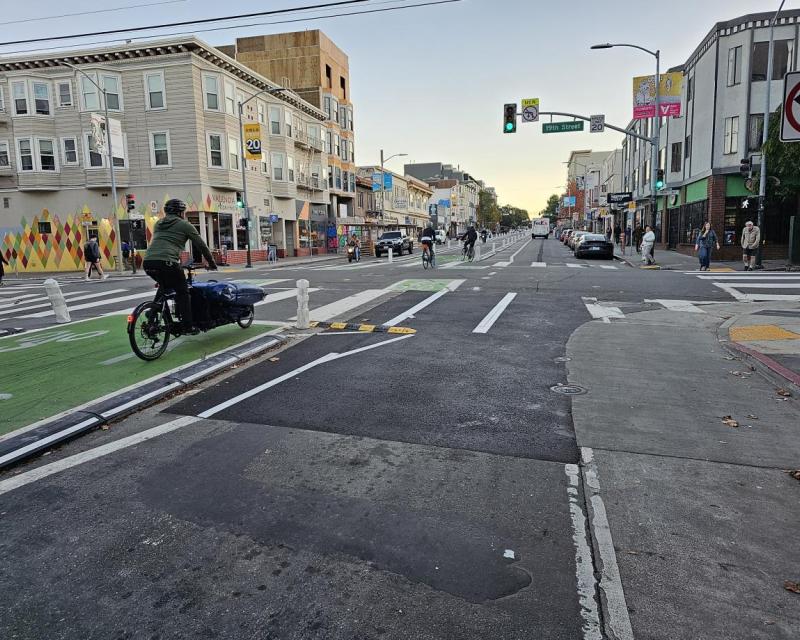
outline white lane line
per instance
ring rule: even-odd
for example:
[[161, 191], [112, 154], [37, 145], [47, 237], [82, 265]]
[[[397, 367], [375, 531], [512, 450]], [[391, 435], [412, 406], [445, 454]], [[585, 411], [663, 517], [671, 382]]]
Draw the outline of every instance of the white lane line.
[[533, 262], [531, 265], [531, 267], [538, 268], [546, 268], [547, 264], [544, 262]]
[[[145, 298], [151, 298], [155, 295], [152, 291], [147, 291], [136, 294], [132, 294], [109, 299], [95, 300], [91, 302], [77, 305], [71, 305], [66, 308], [71, 312], [86, 309], [92, 309], [103, 306]], [[54, 311], [51, 310], [20, 316], [20, 318], [41, 318], [54, 315]], [[75, 299], [82, 299], [90, 296], [83, 296]], [[71, 298], [68, 302], [72, 302]]]
[[667, 309], [673, 311], [704, 314], [707, 313], [689, 301], [683, 300], [651, 299], [645, 299], [644, 303], [654, 303], [662, 305]]
[[583, 511], [579, 497], [580, 478], [578, 465], [568, 464], [564, 468], [569, 481], [567, 489], [573, 532], [573, 540], [575, 547], [576, 573], [580, 610], [583, 621], [583, 640], [602, 640], [602, 635], [598, 607], [595, 597], [596, 583], [590, 545], [587, 537], [588, 521]]
[[513, 263], [510, 261], [504, 261], [502, 262], [497, 262], [491, 265], [493, 267], [498, 267], [502, 268], [510, 266]]
[[341, 315], [370, 302], [375, 299], [389, 292], [391, 289], [371, 289], [362, 291], [329, 304], [315, 308], [310, 310], [309, 316], [311, 321], [326, 321]]
[[[295, 288], [286, 291], [282, 291], [277, 293], [269, 294], [261, 301], [256, 303], [254, 306], [260, 306], [274, 302], [297, 297], [297, 289]], [[309, 293], [319, 291], [319, 288], [308, 288]]]
[[[89, 299], [94, 299], [109, 295], [113, 295], [126, 292], [128, 289], [114, 289], [108, 291], [91, 294], [81, 295], [74, 295], [81, 292], [68, 292], [64, 294], [65, 298], [70, 302]], [[14, 313], [50, 307], [50, 303], [46, 302], [39, 304], [33, 304], [20, 307], [19, 305], [16, 308], [0, 311], [0, 315], [8, 315]], [[149, 295], [153, 295], [151, 292]]]
[[633, 640], [633, 634], [611, 532], [603, 499], [600, 494], [600, 485], [592, 449], [587, 447], [580, 447], [583, 466], [584, 490], [589, 494], [590, 524], [598, 553], [600, 582], [598, 587], [604, 596], [607, 635], [618, 640]]
[[473, 333], [486, 334], [517, 295], [517, 293], [508, 293], [503, 298], [483, 319], [473, 331]]
[[796, 283], [790, 282], [786, 283], [782, 282], [770, 282], [766, 283], [760, 282], [759, 283], [753, 282], [737, 282], [730, 285], [742, 289], [800, 289], [800, 283]]
[[617, 270], [618, 268], [618, 267], [610, 265], [600, 265], [601, 270], [602, 269], [613, 270]]
[[682, 272], [687, 275], [693, 275], [699, 279], [708, 280], [764, 280], [800, 280], [800, 276], [794, 274], [790, 272], [749, 272], [708, 274], [700, 275], [696, 272]]
[[566, 266], [570, 268], [586, 268], [585, 265], [573, 263], [567, 263]]
[[459, 288], [466, 280], [461, 279], [459, 280], [452, 280], [445, 289], [435, 293], [411, 308], [388, 321], [382, 325], [388, 327], [395, 326], [401, 322], [413, 316], [419, 311], [425, 308], [446, 294]]
[[607, 306], [603, 306], [596, 303], [596, 298], [583, 298], [583, 300], [588, 312], [596, 319], [600, 319], [605, 323], [610, 323], [610, 319], [624, 319], [625, 316], [619, 307]]
[[25, 295], [10, 296], [6, 298], [2, 298], [4, 304], [0, 304], [0, 308], [5, 308], [17, 305], [19, 305], [21, 301], [25, 300], [25, 304], [26, 304], [47, 299], [37, 294], [27, 294]]

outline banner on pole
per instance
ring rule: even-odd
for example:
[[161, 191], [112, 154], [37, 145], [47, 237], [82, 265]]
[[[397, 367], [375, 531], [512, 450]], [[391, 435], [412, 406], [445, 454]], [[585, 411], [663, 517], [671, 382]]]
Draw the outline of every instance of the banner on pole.
[[[683, 72], [677, 72], [660, 74], [660, 117], [677, 117], [681, 115]], [[641, 119], [652, 118], [656, 116], [656, 106], [655, 75], [633, 77], [633, 119]]]
[[262, 143], [260, 123], [248, 123], [243, 125], [245, 142], [245, 158], [251, 160], [259, 160], [262, 156]]

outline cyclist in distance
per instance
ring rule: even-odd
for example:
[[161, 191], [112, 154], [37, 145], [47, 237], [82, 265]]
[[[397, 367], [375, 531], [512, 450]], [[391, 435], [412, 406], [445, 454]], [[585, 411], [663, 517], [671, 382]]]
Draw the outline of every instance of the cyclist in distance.
[[429, 257], [431, 264], [433, 264], [434, 256], [435, 234], [432, 223], [428, 222], [426, 227], [422, 232], [420, 241], [423, 246], [423, 251], [427, 250], [429, 253]]
[[185, 247], [187, 240], [191, 240], [193, 247], [202, 253], [208, 264], [208, 269], [216, 270], [217, 266], [208, 247], [192, 224], [181, 218], [186, 209], [186, 203], [178, 199], [171, 199], [164, 205], [165, 217], [155, 224], [153, 237], [143, 262], [144, 271], [164, 289], [174, 289], [177, 312], [182, 322], [182, 333], [198, 333], [193, 328], [191, 302], [187, 281], [180, 262], [181, 253]]
[[464, 242], [464, 250], [467, 255], [473, 255], [474, 251], [474, 246], [477, 240], [478, 235], [475, 229], [474, 225], [470, 225], [466, 233], [463, 238]]

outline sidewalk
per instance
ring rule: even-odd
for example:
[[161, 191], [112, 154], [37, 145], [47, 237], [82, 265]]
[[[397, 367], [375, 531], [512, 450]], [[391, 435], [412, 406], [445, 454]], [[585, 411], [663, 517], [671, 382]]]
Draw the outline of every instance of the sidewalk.
[[[699, 261], [697, 256], [683, 254], [674, 250], [655, 248], [655, 255], [656, 265], [648, 268], [655, 268], [686, 271], [699, 270]], [[625, 255], [621, 251], [622, 247], [615, 245], [615, 251], [614, 255], [616, 259], [636, 268], [642, 268], [646, 266], [641, 258], [641, 254], [637, 253], [634, 247], [625, 247]], [[743, 263], [739, 261], [716, 261], [712, 259], [710, 271], [743, 271]], [[767, 271], [782, 271], [787, 269], [788, 260], [763, 260], [763, 268]]]

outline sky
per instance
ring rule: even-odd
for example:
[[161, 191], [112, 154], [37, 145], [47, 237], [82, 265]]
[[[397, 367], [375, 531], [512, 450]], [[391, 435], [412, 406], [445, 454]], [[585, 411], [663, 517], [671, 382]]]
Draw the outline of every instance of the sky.
[[[409, 157], [393, 159], [386, 167], [401, 173], [403, 161], [455, 164], [497, 189], [500, 203], [525, 208], [532, 214], [541, 210], [550, 194], [564, 191], [568, 154], [575, 149], [611, 150], [621, 144], [620, 134], [563, 133], [542, 135], [540, 124], [519, 124], [517, 134], [502, 134], [502, 104], [528, 98], [540, 98], [542, 110], [605, 115], [607, 122], [624, 127], [631, 118], [631, 76], [654, 73], [654, 58], [634, 49], [589, 50], [597, 42], [627, 42], [662, 51], [662, 70], [684, 62], [716, 22], [749, 13], [777, 10], [779, 0], [676, 0], [644, 4], [629, 0], [573, 0], [569, 3], [537, 0], [463, 0], [442, 5], [327, 19], [310, 19], [332, 10], [291, 14], [301, 22], [243, 27], [205, 33], [197, 31], [213, 25], [149, 32], [191, 31], [212, 45], [232, 43], [236, 37], [320, 28], [349, 56], [358, 165], [378, 164], [380, 149], [387, 155], [406, 152]], [[1, 0], [0, 41], [105, 30], [317, 4], [327, 0], [112, 0], [100, 5], [94, 0], [40, 0], [32, 5]], [[369, 0], [335, 12], [423, 3], [427, 0]], [[15, 21], [127, 6], [120, 11], [7, 24]], [[0, 54], [54, 43], [0, 46]], [[787, 0], [786, 10], [800, 7], [798, 0]], [[277, 19], [266, 17], [242, 22], [264, 22]], [[157, 2], [162, 4], [145, 7], [131, 6]], [[85, 39], [90, 43], [109, 36]]]

